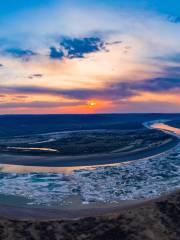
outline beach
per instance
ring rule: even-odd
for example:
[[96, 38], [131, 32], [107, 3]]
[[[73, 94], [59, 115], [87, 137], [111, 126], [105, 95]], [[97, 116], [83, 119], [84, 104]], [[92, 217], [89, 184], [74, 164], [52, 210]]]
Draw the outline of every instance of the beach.
[[[76, 199], [71, 199], [73, 200], [72, 204], [65, 206], [60, 206], [59, 208], [47, 207], [28, 207], [25, 203], [25, 199], [17, 198], [19, 197], [14, 197], [13, 202], [9, 201], [10, 204], [0, 203], [0, 217], [11, 219], [22, 220], [38, 220], [43, 221], [44, 219], [48, 220], [61, 219], [71, 219], [89, 217], [113, 213], [141, 205], [152, 200], [125, 200], [119, 201], [115, 203], [107, 203], [109, 204], [102, 203], [98, 203], [84, 205]], [[6, 198], [9, 199], [9, 197]]]

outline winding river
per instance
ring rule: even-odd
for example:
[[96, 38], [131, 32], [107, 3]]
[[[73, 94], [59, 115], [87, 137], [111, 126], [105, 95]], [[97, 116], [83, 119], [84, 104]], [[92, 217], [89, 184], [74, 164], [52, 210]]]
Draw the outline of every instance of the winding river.
[[[0, 192], [3, 197], [0, 201], [4, 202], [10, 196], [25, 198], [28, 205], [56, 206], [73, 203], [73, 198], [79, 197], [81, 201], [86, 203], [94, 202], [109, 203], [121, 200], [128, 200], [152, 198], [160, 195], [180, 188], [180, 146], [179, 141], [180, 133], [180, 129], [170, 127], [164, 120], [145, 123], [145, 126], [152, 129], [158, 129], [177, 137], [177, 141], [174, 147], [172, 146], [160, 151], [147, 156], [132, 158], [129, 162], [123, 158], [121, 159], [118, 155], [108, 155], [107, 158], [101, 156], [101, 166], [97, 165], [92, 169], [87, 167], [71, 166], [67, 167], [72, 171], [71, 174], [66, 174], [63, 166], [59, 167], [59, 162], [64, 160], [46, 158], [28, 157], [21, 159], [17, 156], [14, 160], [14, 156], [7, 156], [6, 161], [10, 161], [10, 165], [2, 164], [0, 174], [1, 179], [0, 184]], [[29, 163], [33, 165], [37, 161], [46, 163], [47, 167], [26, 165]], [[58, 165], [55, 167], [47, 166], [52, 161]], [[13, 200], [13, 204], [19, 204], [20, 200]], [[108, 164], [102, 166], [102, 164], [108, 160]], [[18, 165], [12, 165], [16, 160]], [[93, 162], [100, 158], [100, 154], [98, 159], [94, 158]], [[84, 164], [84, 157], [82, 159]], [[74, 206], [77, 207], [76, 202]], [[92, 162], [90, 161], [92, 167]]]
[[178, 144], [180, 136], [180, 129], [169, 126], [163, 119], [162, 121], [158, 120], [159, 121], [153, 121], [144, 123], [144, 126], [151, 129], [156, 129], [161, 130], [166, 133], [177, 137], [177, 139], [167, 144], [160, 147], [127, 155], [122, 155], [118, 153], [100, 154], [89, 155], [79, 156], [67, 156], [63, 157], [59, 156], [35, 156], [3, 154], [0, 155], [0, 163], [2, 168], [15, 169], [20, 171], [25, 171], [26, 168], [28, 172], [29, 171], [34, 171], [57, 172], [61, 171], [65, 169], [76, 169], [84, 167], [89, 167], [109, 165], [115, 165], [121, 163], [143, 159], [153, 157], [162, 153], [174, 147]]
[[154, 124], [153, 122], [150, 126], [150, 128], [157, 129], [161, 130], [171, 135], [175, 136], [180, 139], [180, 129], [178, 128], [172, 127], [168, 125], [163, 122], [155, 122]]

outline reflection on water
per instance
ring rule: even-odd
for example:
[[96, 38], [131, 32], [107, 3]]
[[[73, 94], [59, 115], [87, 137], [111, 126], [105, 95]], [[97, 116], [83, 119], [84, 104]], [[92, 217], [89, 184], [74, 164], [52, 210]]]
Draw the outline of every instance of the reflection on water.
[[[30, 166], [14, 165], [4, 164], [0, 164], [0, 171], [3, 172], [7, 172], [26, 173], [65, 173], [69, 174], [76, 170], [82, 170], [80, 169], [88, 170], [92, 170], [100, 167], [113, 166], [122, 166], [132, 162], [127, 162], [126, 160], [126, 163], [119, 163], [99, 165], [98, 166], [94, 165], [90, 166], [86, 166], [68, 167], [48, 167]], [[167, 124], [160, 122], [150, 122], [145, 124], [147, 125], [145, 126], [155, 129], [159, 129], [165, 131], [170, 134], [175, 135], [180, 138], [180, 129], [169, 126]], [[16, 147], [16, 149], [33, 150], [55, 151], [57, 151], [58, 150], [46, 148], [20, 148]], [[147, 157], [143, 160], [151, 158], [149, 157]], [[14, 148], [15, 150], [15, 146], [10, 148]], [[156, 154], [159, 155], [161, 154]], [[143, 159], [138, 159], [141, 160]]]
[[[85, 166], [69, 167], [46, 167], [32, 166], [14, 165], [4, 164], [0, 164], [0, 172], [10, 172], [15, 173], [13, 172], [20, 173], [63, 173], [70, 174], [75, 171], [83, 169], [84, 170], [92, 170], [101, 167], [111, 166], [111, 167], [115, 166], [119, 166], [125, 164], [123, 163], [116, 163], [112, 164], [96, 165], [89, 166]], [[126, 164], [128, 163], [127, 161]]]
[[95, 203], [110, 203], [119, 202], [119, 200], [149, 199], [177, 189], [180, 187], [180, 143], [177, 146], [169, 151], [158, 156], [153, 157], [148, 161], [133, 161], [129, 164], [120, 165], [113, 167], [99, 167], [92, 171], [90, 170], [78, 170], [69, 175], [62, 173], [10, 173], [0, 172], [0, 192], [2, 197], [2, 201], [4, 204], [8, 196], [12, 196], [14, 200], [13, 205], [19, 204], [19, 199], [15, 199], [15, 197], [25, 198], [28, 205], [31, 205], [45, 207], [61, 208], [67, 206], [74, 208], [78, 207], [76, 199], [80, 199], [82, 204]]
[[[80, 199], [84, 204], [91, 203], [110, 203], [119, 202], [119, 200], [130, 200], [156, 197], [164, 193], [178, 189], [180, 186], [180, 143], [172, 149], [156, 155], [135, 161], [126, 162], [122, 163], [107, 165], [84, 167], [52, 167], [22, 166], [16, 165], [0, 164], [0, 194], [4, 204], [10, 195], [14, 199], [13, 205], [19, 203], [19, 197], [23, 198], [27, 203], [25, 204], [44, 207], [62, 208], [69, 205], [70, 207], [77, 208], [76, 198]], [[167, 125], [163, 122], [147, 122], [145, 126], [146, 126], [152, 129], [159, 129], [169, 134], [174, 135], [180, 138], [180, 129], [174, 128]], [[10, 156], [7, 154], [1, 154], [1, 158]], [[29, 156], [25, 156], [27, 160], [30, 160]], [[17, 159], [19, 155], [14, 155], [15, 157]], [[38, 156], [32, 156], [36, 159], [36, 161]], [[40, 160], [43, 156], [38, 157]]]
[[27, 172], [35, 173], [42, 172], [47, 173], [45, 172], [52, 173], [56, 173], [61, 172], [70, 173], [74, 171], [79, 169], [79, 167], [44, 167], [32, 166], [14, 165], [4, 164], [0, 164], [0, 171], [3, 172], [8, 172], [25, 173], [29, 173]]
[[58, 152], [58, 150], [49, 148], [34, 148], [20, 147], [7, 147], [7, 149], [21, 150], [28, 151], [43, 151], [54, 152]]
[[154, 128], [163, 130], [177, 135], [180, 135], [180, 129], [178, 128], [172, 127], [166, 124], [162, 123], [153, 123], [151, 126], [151, 128]]

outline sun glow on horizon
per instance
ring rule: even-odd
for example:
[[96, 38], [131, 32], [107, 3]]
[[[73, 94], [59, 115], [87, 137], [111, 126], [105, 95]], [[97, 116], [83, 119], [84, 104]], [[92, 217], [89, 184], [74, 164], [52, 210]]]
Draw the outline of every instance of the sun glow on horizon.
[[[37, 4], [40, 0], [32, 1], [32, 6], [22, 0], [17, 2], [17, 7], [12, 11], [6, 11], [10, 7], [6, 0], [2, 3], [3, 14], [0, 15], [1, 28], [0, 61], [0, 114], [39, 114], [87, 113], [136, 112], [180, 112], [180, 106], [180, 30], [179, 11], [180, 3], [172, 4], [171, 10], [160, 1], [161, 10], [153, 5], [141, 8], [138, 3], [134, 4], [132, 0], [122, 1], [104, 1], [106, 4], [99, 5], [97, 1], [86, 2], [73, 0], [70, 4], [58, 3], [65, 1], [48, 0], [48, 9], [45, 3]], [[177, 15], [170, 11], [177, 8]]]
[[95, 107], [97, 104], [97, 102], [93, 101], [88, 101], [88, 105], [91, 107]]

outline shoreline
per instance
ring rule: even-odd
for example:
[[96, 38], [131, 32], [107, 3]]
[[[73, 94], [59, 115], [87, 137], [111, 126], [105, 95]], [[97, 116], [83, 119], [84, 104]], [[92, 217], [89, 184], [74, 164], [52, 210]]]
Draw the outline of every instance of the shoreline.
[[36, 221], [47, 222], [63, 220], [74, 220], [78, 219], [94, 217], [107, 216], [116, 214], [120, 214], [137, 208], [148, 207], [149, 205], [163, 201], [170, 197], [180, 193], [180, 188], [172, 192], [164, 194], [155, 198], [150, 199], [136, 200], [125, 200], [112, 205], [107, 204], [106, 206], [90, 207], [82, 209], [77, 207], [66, 209], [56, 209], [54, 208], [50, 209], [46, 208], [26, 207], [19, 207], [6, 204], [0, 204], [0, 219], [3, 218], [10, 220], [27, 221]]
[[154, 156], [165, 152], [171, 149], [176, 146], [179, 142], [179, 141], [180, 140], [175, 137], [171, 141], [161, 146], [150, 149], [134, 152], [124, 155], [118, 153], [100, 154], [90, 155], [78, 156], [58, 157], [54, 157], [46, 156], [48, 157], [40, 156], [33, 156], [29, 155], [29, 156], [5, 154], [0, 154], [0, 164], [31, 167], [57, 167], [61, 168], [66, 167], [82, 167], [95, 166], [115, 164], [143, 159], [144, 158], [149, 158]]
[[[167, 120], [153, 120], [155, 121], [145, 122], [143, 124], [146, 128], [153, 129], [164, 132], [168, 135], [173, 136], [170, 142], [160, 144], [160, 146], [153, 147], [150, 149], [139, 149], [136, 151], [132, 151], [125, 153], [112, 153], [114, 152], [109, 153], [95, 154], [71, 156], [52, 156], [30, 155], [20, 155], [4, 153], [0, 153], [0, 164], [28, 167], [43, 167], [47, 169], [49, 167], [53, 168], [57, 167], [61, 168], [84, 167], [88, 167], [93, 166], [91, 167], [116, 164], [126, 162], [138, 160], [149, 158], [166, 152], [176, 146], [180, 141], [178, 134], [167, 131], [164, 129], [156, 127], [152, 127], [153, 124], [167, 122]], [[171, 127], [168, 124], [167, 127]]]
[[[16, 217], [25, 218], [32, 217], [33, 219], [40, 218], [56, 219], [58, 217], [71, 219], [72, 218], [82, 217], [95, 216], [112, 213], [116, 213], [117, 211], [121, 211], [141, 205], [164, 198], [164, 196], [169, 196], [170, 193], [162, 193], [161, 197], [155, 196], [154, 194], [154, 198], [135, 200], [118, 200], [113, 203], [104, 203], [98, 202], [88, 204], [84, 204], [76, 199], [70, 199], [71, 204], [64, 206], [60, 206], [56, 207], [52, 206], [51, 207], [47, 206], [45, 207], [36, 205], [31, 207], [28, 206], [28, 204], [24, 204], [25, 199], [19, 197], [13, 196], [4, 195], [0, 196], [3, 200], [5, 197], [7, 205], [0, 199], [0, 216]], [[152, 156], [157, 156], [168, 151], [174, 147], [179, 143], [179, 139], [174, 137], [171, 142], [169, 142], [158, 148], [161, 152], [154, 155], [154, 151]], [[113, 155], [119, 155], [117, 154], [110, 154]], [[155, 152], [158, 150], [155, 148]], [[149, 156], [145, 158], [151, 158]], [[169, 148], [165, 150], [164, 148]], [[152, 149], [150, 150], [152, 154]], [[138, 158], [137, 160], [142, 160]], [[147, 153], [141, 153], [146, 154]]]

